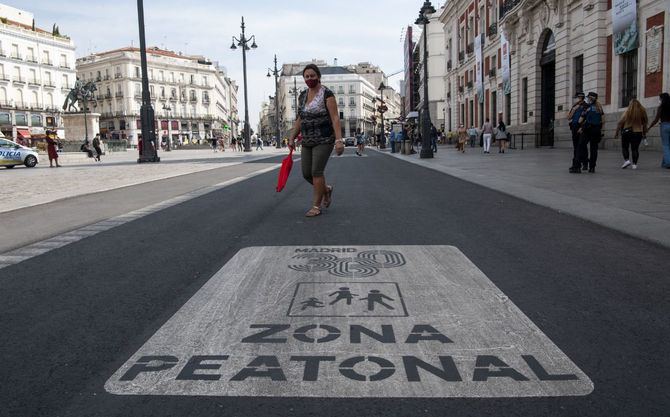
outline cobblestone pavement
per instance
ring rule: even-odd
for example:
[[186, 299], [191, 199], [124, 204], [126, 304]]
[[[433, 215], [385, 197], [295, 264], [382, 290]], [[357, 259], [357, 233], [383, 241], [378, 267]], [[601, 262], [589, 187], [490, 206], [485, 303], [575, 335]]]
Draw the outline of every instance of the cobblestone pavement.
[[612, 228], [637, 237], [670, 246], [670, 195], [667, 191], [670, 178], [670, 170], [660, 168], [662, 153], [653, 151], [641, 151], [638, 170], [620, 169], [623, 162], [620, 150], [600, 150], [595, 174], [568, 174], [572, 156], [572, 149], [533, 148], [522, 150], [509, 150], [504, 154], [499, 154], [496, 147], [491, 147], [491, 154], [482, 154], [481, 147], [467, 148], [465, 153], [458, 152], [451, 146], [441, 146], [433, 159], [420, 159], [418, 153], [413, 155], [389, 154], [397, 157], [481, 185]]
[[215, 153], [210, 150], [180, 150], [159, 153], [162, 162], [154, 164], [137, 164], [137, 152], [133, 151], [112, 153], [102, 157], [102, 162], [96, 162], [80, 153], [64, 154], [59, 158], [63, 166], [59, 168], [50, 168], [46, 155], [40, 155], [40, 164], [34, 168], [17, 167], [11, 170], [0, 168], [0, 180], [4, 186], [0, 190], [0, 213], [46, 203], [65, 198], [123, 187], [232, 165], [287, 153], [285, 149], [265, 147], [263, 151], [254, 151], [250, 153], [225, 151]]

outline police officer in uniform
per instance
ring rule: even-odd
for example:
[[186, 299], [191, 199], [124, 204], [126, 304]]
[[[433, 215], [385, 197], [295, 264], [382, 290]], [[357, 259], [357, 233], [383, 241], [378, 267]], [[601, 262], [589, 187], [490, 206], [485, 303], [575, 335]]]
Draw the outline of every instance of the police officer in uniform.
[[580, 127], [579, 121], [584, 109], [584, 102], [585, 94], [582, 92], [578, 92], [575, 97], [577, 100], [570, 110], [568, 114], [569, 127], [570, 127], [572, 135], [573, 149], [573, 154], [572, 165], [569, 170], [570, 173], [581, 173], [581, 169], [588, 170], [588, 159], [580, 160], [580, 147], [579, 149], [580, 135], [578, 132]]
[[[580, 127], [578, 131], [581, 136], [579, 143], [581, 161], [588, 160], [589, 164], [588, 173], [595, 173], [595, 169], [598, 153], [598, 145], [601, 139], [601, 134], [603, 126], [604, 112], [601, 104], [597, 101], [598, 95], [594, 92], [589, 92], [586, 98], [583, 110], [579, 120]], [[587, 152], [587, 147], [590, 152], [590, 158]]]

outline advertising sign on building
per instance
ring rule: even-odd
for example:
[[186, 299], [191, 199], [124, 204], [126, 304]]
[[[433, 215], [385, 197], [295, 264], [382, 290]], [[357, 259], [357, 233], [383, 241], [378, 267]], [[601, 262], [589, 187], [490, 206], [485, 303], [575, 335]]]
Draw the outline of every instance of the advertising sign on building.
[[474, 41], [474, 45], [476, 61], [476, 81], [477, 93], [480, 104], [484, 102], [484, 90], [482, 68], [482, 35], [478, 35]]
[[622, 54], [638, 48], [638, 38], [636, 0], [614, 0], [612, 11], [614, 50], [616, 54]]
[[502, 56], [501, 55], [503, 90], [503, 94], [511, 94], [510, 62], [509, 57], [510, 59], [509, 43], [505, 35], [504, 31], [501, 31], [500, 39]]

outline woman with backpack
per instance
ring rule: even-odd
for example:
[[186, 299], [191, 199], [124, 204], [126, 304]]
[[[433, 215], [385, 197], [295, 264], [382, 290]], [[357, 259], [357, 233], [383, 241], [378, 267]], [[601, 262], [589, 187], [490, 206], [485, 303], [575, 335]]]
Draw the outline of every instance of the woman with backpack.
[[[629, 104], [618, 123], [615, 134], [615, 140], [621, 132], [622, 151], [624, 162], [621, 168], [624, 169], [631, 165], [633, 170], [637, 169], [637, 165], [639, 157], [639, 147], [642, 140], [646, 135], [648, 119], [646, 111], [637, 99], [632, 99]], [[629, 147], [632, 151], [632, 165], [629, 155]]]
[[324, 173], [326, 165], [334, 146], [338, 155], [342, 154], [344, 150], [338, 108], [333, 92], [321, 84], [321, 72], [315, 64], [308, 64], [302, 71], [305, 82], [309, 88], [301, 93], [299, 97], [298, 116], [288, 143], [288, 147], [295, 147], [295, 140], [299, 133], [302, 134], [301, 159], [302, 174], [306, 181], [313, 185], [312, 207], [306, 212], [305, 217], [314, 217], [322, 214], [322, 203], [325, 208], [329, 207], [332, 202], [333, 186], [327, 185]]
[[656, 123], [660, 121], [660, 131], [663, 150], [663, 154], [662, 167], [670, 169], [670, 96], [667, 92], [660, 94], [660, 104], [657, 110], [656, 117], [647, 130], [650, 130]]

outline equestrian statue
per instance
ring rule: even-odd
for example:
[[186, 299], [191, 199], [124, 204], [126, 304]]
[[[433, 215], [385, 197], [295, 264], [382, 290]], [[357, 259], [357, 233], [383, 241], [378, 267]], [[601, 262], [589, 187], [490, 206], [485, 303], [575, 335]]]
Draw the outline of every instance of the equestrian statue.
[[76, 112], [80, 110], [74, 105], [77, 104], [82, 110], [86, 111], [88, 107], [88, 103], [92, 101], [96, 101], [94, 92], [98, 90], [94, 82], [90, 81], [85, 84], [77, 78], [74, 88], [72, 88], [68, 94], [62, 107], [64, 111], [72, 111]]

